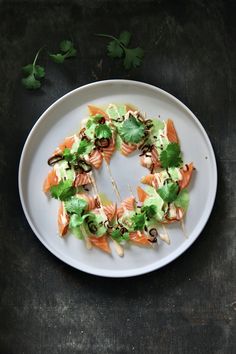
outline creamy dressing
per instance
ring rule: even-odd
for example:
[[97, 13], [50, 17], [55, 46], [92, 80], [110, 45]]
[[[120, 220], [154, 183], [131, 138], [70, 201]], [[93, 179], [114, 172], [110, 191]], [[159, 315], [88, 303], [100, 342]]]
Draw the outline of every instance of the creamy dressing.
[[175, 205], [172, 203], [171, 202], [169, 209], [169, 216], [172, 220], [173, 219], [177, 217], [177, 211]]
[[60, 161], [54, 165], [54, 169], [57, 177], [59, 181], [64, 180], [70, 179], [73, 180], [75, 179], [75, 171], [72, 169], [66, 169], [70, 166], [68, 166], [68, 162], [66, 161]]
[[64, 202], [62, 202], [62, 208], [61, 221], [63, 225], [66, 225], [67, 223], [67, 216]]

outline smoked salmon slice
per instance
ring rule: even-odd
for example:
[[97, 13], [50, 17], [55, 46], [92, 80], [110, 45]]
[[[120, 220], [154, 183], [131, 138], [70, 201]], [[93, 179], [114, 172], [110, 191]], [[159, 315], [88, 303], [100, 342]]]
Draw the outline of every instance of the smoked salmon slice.
[[51, 187], [58, 184], [58, 178], [54, 169], [52, 169], [48, 174], [44, 181], [43, 186], [43, 191], [46, 193], [48, 193]]
[[133, 144], [128, 144], [124, 142], [122, 142], [121, 148], [121, 152], [124, 156], [128, 156], [129, 155], [134, 151], [137, 149], [137, 145]]
[[141, 182], [144, 184], [149, 185], [156, 188], [157, 190], [158, 186], [158, 183], [156, 178], [154, 174], [150, 174], [148, 175], [147, 175], [143, 177], [142, 176]]
[[103, 205], [103, 209], [109, 221], [111, 221], [115, 216], [117, 211], [117, 207], [116, 204], [112, 203], [111, 204], [104, 206]]
[[92, 105], [88, 105], [88, 108], [90, 115], [95, 116], [96, 114], [100, 114], [101, 115], [106, 119], [108, 120], [109, 118], [107, 114], [100, 108]]
[[106, 148], [101, 149], [103, 150], [103, 154], [104, 158], [109, 165], [112, 156], [116, 148], [115, 145], [115, 143], [114, 139], [112, 139], [109, 146]]
[[103, 160], [101, 152], [97, 150], [95, 150], [91, 152], [89, 156], [89, 159], [88, 159], [91, 164], [97, 169], [99, 169], [100, 168], [102, 164], [102, 160]]
[[69, 216], [66, 212], [65, 207], [63, 202], [61, 202], [59, 207], [58, 214], [58, 230], [60, 235], [63, 236], [67, 233], [69, 224], [69, 220], [70, 220]]
[[117, 217], [119, 218], [124, 214], [125, 210], [132, 211], [134, 210], [135, 206], [135, 199], [132, 195], [131, 197], [129, 197], [125, 199], [121, 202], [121, 206], [117, 209]]
[[140, 231], [137, 231], [129, 233], [129, 237], [131, 241], [141, 245], [150, 245], [150, 242], [149, 242], [147, 237], [142, 233]]
[[167, 132], [167, 136], [168, 140], [172, 143], [178, 143], [179, 141], [176, 130], [175, 131], [175, 127], [173, 121], [170, 119], [168, 119], [166, 123]]
[[76, 177], [74, 182], [74, 186], [77, 187], [88, 184], [91, 184], [92, 183], [91, 178], [88, 173], [78, 173]]
[[142, 188], [138, 186], [137, 189], [138, 198], [140, 202], [144, 202], [147, 197], [149, 196]]
[[185, 166], [180, 170], [182, 176], [182, 180], [179, 181], [179, 186], [181, 190], [187, 187], [188, 187], [189, 184], [191, 179], [194, 168], [194, 167], [193, 163], [190, 163], [190, 164], [183, 165]]
[[111, 250], [109, 245], [107, 236], [105, 235], [104, 235], [100, 237], [93, 236], [89, 237], [90, 242], [96, 247], [97, 247], [107, 253], [111, 253]]

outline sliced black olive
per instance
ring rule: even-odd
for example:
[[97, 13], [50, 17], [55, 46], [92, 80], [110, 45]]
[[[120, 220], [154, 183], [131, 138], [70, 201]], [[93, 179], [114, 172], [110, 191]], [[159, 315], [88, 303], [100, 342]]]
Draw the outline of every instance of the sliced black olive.
[[151, 151], [152, 147], [151, 145], [145, 145], [141, 147], [141, 151], [142, 151], [140, 155], [138, 156], [143, 156], [144, 155], [148, 152]]
[[126, 232], [129, 231], [124, 227], [123, 226], [120, 230], [120, 231], [122, 235]]
[[91, 171], [92, 170], [92, 166], [88, 164], [88, 163], [83, 160], [78, 160], [74, 167], [75, 167], [76, 171], [77, 170], [81, 169], [82, 171], [87, 173]]
[[96, 233], [98, 229], [96, 225], [97, 224], [93, 224], [95, 223], [91, 221], [89, 222], [88, 223], [88, 227], [91, 233]]
[[100, 148], [107, 148], [110, 144], [110, 140], [108, 138], [104, 138], [98, 139], [98, 137], [95, 141], [95, 145]]
[[100, 124], [105, 124], [106, 121], [104, 117], [102, 117], [99, 121]]
[[157, 229], [153, 228], [149, 230], [149, 232], [150, 236], [155, 237], [159, 236], [158, 235], [158, 233]]
[[54, 155], [48, 159], [48, 165], [51, 166], [52, 166], [58, 162], [64, 159], [64, 158], [61, 154], [58, 154]]

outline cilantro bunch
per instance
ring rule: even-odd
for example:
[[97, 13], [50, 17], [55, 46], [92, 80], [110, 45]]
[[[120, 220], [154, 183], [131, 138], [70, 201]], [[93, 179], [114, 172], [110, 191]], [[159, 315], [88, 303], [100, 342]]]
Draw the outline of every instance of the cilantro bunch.
[[144, 57], [144, 53], [143, 49], [139, 47], [133, 48], [128, 48], [131, 38], [131, 33], [127, 31], [122, 31], [117, 39], [116, 37], [106, 34], [96, 34], [99, 36], [109, 38], [113, 40], [107, 44], [108, 56], [109, 56], [113, 58], [123, 58], [123, 65], [126, 70], [133, 68], [131, 67], [136, 68], [136, 67], [141, 65], [143, 57]]
[[133, 230], [136, 231], [142, 231], [152, 218], [155, 218], [156, 213], [157, 209], [156, 205], [148, 205], [146, 206], [142, 206], [140, 212], [133, 215], [131, 219], [133, 224]]

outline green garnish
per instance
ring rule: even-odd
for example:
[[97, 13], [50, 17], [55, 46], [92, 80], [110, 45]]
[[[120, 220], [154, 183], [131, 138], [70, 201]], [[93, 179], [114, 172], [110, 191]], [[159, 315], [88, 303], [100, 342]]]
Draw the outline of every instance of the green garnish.
[[84, 221], [84, 217], [80, 216], [82, 215], [72, 214], [70, 218], [70, 220], [69, 227], [72, 228], [76, 228], [82, 225]]
[[79, 155], [85, 155], [89, 153], [90, 153], [93, 148], [93, 144], [89, 141], [84, 139], [85, 140], [81, 140], [78, 148], [77, 153]]
[[133, 116], [131, 114], [128, 119], [124, 121], [124, 122], [120, 128], [119, 131], [119, 133], [122, 139], [127, 143], [139, 143], [142, 139], [144, 137], [145, 129], [145, 125]]
[[158, 189], [157, 192], [164, 201], [168, 203], [172, 202], [176, 200], [179, 188], [178, 183], [168, 182], [164, 184], [164, 186]]
[[72, 186], [73, 182], [72, 180], [64, 180], [66, 181], [62, 181], [57, 185], [53, 186], [50, 188], [51, 196], [54, 198], [59, 199], [63, 201], [65, 201], [75, 194], [76, 192], [76, 188]]
[[166, 149], [161, 152], [160, 157], [161, 164], [163, 168], [173, 167], [177, 167], [181, 165], [182, 164], [182, 160], [180, 148], [179, 144], [175, 143], [171, 143], [167, 145]]
[[143, 230], [143, 229], [145, 225], [145, 215], [143, 214], [138, 214], [134, 215], [131, 219], [131, 220], [133, 223], [133, 229], [136, 230]]
[[155, 217], [156, 213], [157, 213], [157, 209], [156, 205], [149, 205], [147, 206], [142, 206], [141, 211], [143, 213], [144, 213], [147, 219], [151, 219], [151, 218]]
[[27, 89], [37, 89], [41, 87], [41, 81], [40, 81], [45, 75], [45, 71], [43, 66], [37, 65], [36, 64], [39, 54], [42, 49], [40, 49], [37, 53], [32, 64], [29, 64], [21, 68], [25, 76], [21, 81], [23, 86]]
[[65, 148], [63, 152], [63, 156], [65, 160], [72, 164], [76, 163], [77, 159], [76, 155], [70, 152], [72, 151], [68, 148]]
[[105, 124], [102, 124], [98, 125], [95, 129], [95, 133], [97, 138], [100, 139], [104, 138], [108, 139], [112, 137], [112, 132], [110, 128], [110, 127]]
[[115, 229], [117, 230], [113, 230], [110, 236], [113, 238], [111, 239], [113, 239], [119, 243], [121, 243], [123, 241], [128, 241], [129, 239], [129, 233], [127, 232], [126, 231], [123, 235], [119, 229]]
[[78, 214], [76, 215], [81, 215], [83, 211], [87, 208], [88, 204], [85, 200], [81, 199], [78, 198], [73, 196], [69, 200], [65, 201], [65, 207], [67, 212], [69, 213]]
[[184, 189], [180, 191], [175, 201], [174, 202], [175, 206], [178, 207], [182, 208], [185, 212], [187, 210], [189, 203], [189, 194], [187, 189]]
[[67, 58], [75, 57], [77, 53], [77, 51], [74, 47], [74, 45], [72, 41], [66, 40], [62, 40], [59, 45], [61, 53], [53, 54], [49, 54], [50, 58], [56, 63], [60, 64], [64, 62]]
[[144, 53], [143, 49], [139, 47], [135, 48], [128, 48], [128, 46], [130, 42], [131, 37], [131, 33], [127, 31], [124, 31], [120, 33], [119, 38], [117, 38], [113, 36], [105, 34], [96, 34], [99, 36], [109, 38], [113, 40], [107, 44], [108, 56], [109, 56], [113, 58], [122, 58], [123, 56], [123, 64], [125, 69], [131, 69], [132, 67], [136, 68], [136, 67], [141, 65], [143, 57], [144, 57]]

